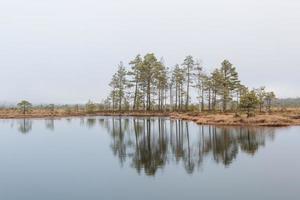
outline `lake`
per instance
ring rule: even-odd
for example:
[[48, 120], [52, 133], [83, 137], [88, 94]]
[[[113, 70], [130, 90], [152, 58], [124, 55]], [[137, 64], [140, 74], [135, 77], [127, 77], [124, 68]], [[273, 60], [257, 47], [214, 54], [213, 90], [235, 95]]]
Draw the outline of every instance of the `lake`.
[[300, 199], [300, 127], [279, 128], [263, 127], [227, 127], [201, 126], [194, 123], [166, 118], [103, 117], [84, 117], [82, 118], [48, 119], [18, 119], [0, 120], [0, 199], [7, 200], [97, 200], [101, 199], [106, 200], [150, 200], [161, 199], [165, 200], [224, 199], [237, 200]]

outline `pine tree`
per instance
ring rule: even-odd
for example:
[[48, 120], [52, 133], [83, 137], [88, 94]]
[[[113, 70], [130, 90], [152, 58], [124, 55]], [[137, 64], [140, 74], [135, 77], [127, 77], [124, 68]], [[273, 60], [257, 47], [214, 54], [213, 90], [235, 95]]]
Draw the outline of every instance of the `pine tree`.
[[247, 113], [247, 117], [250, 117], [253, 112], [254, 112], [258, 104], [259, 106], [259, 100], [255, 92], [255, 91], [251, 90], [253, 91], [247, 92], [241, 96], [240, 103], [240, 108], [246, 111]]
[[194, 75], [195, 83], [194, 87], [196, 88], [198, 93], [198, 97], [197, 97], [199, 101], [199, 110], [202, 111], [204, 110], [204, 93], [205, 81], [207, 78], [203, 71], [203, 67], [201, 66], [200, 62], [197, 62], [195, 65], [195, 71]]
[[193, 57], [189, 55], [190, 56], [187, 56], [184, 60], [183, 64], [181, 65], [184, 67], [186, 75], [186, 80], [187, 84], [186, 85], [187, 89], [186, 90], [186, 94], [185, 109], [188, 110], [189, 103], [190, 99], [190, 84], [192, 84], [193, 83], [192, 76], [195, 64], [194, 61]]
[[134, 86], [134, 90], [133, 105], [133, 110], [138, 110], [139, 108], [142, 96], [141, 90], [140, 87], [142, 86], [141, 81], [141, 77], [142, 63], [143, 61], [140, 55], [137, 55], [134, 60], [132, 60], [129, 64], [131, 65], [131, 69], [128, 73], [128, 75], [132, 77], [130, 81], [132, 83], [130, 86], [130, 87]]
[[261, 87], [255, 90], [259, 100], [259, 110], [261, 113], [264, 106], [266, 94], [266, 90], [265, 89], [267, 88], [263, 87]]
[[146, 100], [146, 110], [151, 110], [151, 106], [153, 103], [151, 96], [153, 92], [153, 88], [157, 80], [158, 71], [162, 64], [159, 62], [153, 53], [149, 53], [145, 55], [141, 66], [141, 81], [145, 84]]
[[231, 95], [233, 91], [235, 91], [238, 86], [240, 82], [238, 78], [238, 72], [237, 74], [236, 69], [228, 60], [224, 60], [222, 63], [222, 68], [221, 66], [220, 72], [222, 77], [221, 82], [222, 88], [220, 91], [220, 93], [222, 97], [223, 108], [223, 112], [225, 112], [227, 110], [227, 106], [229, 102], [232, 98]]
[[31, 103], [25, 100], [22, 100], [21, 102], [17, 104], [19, 108], [23, 114], [24, 115], [29, 112], [30, 108], [31, 110], [32, 104]]
[[215, 112], [216, 108], [218, 99], [217, 99], [219, 94], [220, 94], [223, 87], [222, 83], [223, 77], [221, 71], [219, 69], [215, 69], [212, 73], [210, 79], [210, 84], [212, 92], [212, 110], [214, 110]]
[[172, 75], [172, 79], [174, 83], [175, 87], [175, 110], [181, 110], [182, 108], [182, 100], [181, 102], [183, 91], [183, 86], [185, 79], [185, 73], [183, 69], [178, 65], [176, 65], [173, 71]]
[[156, 84], [158, 92], [158, 106], [159, 110], [162, 110], [164, 105], [164, 103], [166, 96], [165, 91], [168, 86], [167, 68], [165, 66], [162, 62], [161, 60], [160, 63], [157, 67], [156, 80], [157, 80]]
[[271, 109], [273, 100], [277, 99], [276, 98], [275, 93], [273, 92], [267, 92], [265, 96], [265, 100], [267, 105], [267, 108], [268, 112], [271, 112]]
[[125, 68], [122, 62], [120, 62], [119, 66], [118, 64], [118, 69], [116, 73], [114, 74], [111, 82], [110, 85], [112, 88], [113, 109], [116, 102], [118, 102], [118, 107], [119, 111], [122, 110], [122, 103], [124, 99], [126, 82], [126, 75], [127, 73]]

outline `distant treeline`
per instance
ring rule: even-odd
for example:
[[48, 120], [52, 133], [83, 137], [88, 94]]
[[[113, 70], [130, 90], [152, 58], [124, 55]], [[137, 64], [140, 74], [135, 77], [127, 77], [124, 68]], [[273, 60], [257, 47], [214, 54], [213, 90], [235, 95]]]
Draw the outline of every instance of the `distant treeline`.
[[276, 106], [286, 108], [296, 108], [300, 107], [300, 98], [286, 98], [282, 99], [276, 99], [275, 104]]
[[[96, 111], [101, 111], [106, 110], [108, 109], [104, 103], [105, 102], [94, 103], [96, 102], [89, 101], [85, 104], [36, 104], [31, 106], [31, 108], [36, 109], [41, 109], [50, 110], [54, 108], [55, 109], [59, 109], [75, 111], [86, 111], [88, 107], [92, 107], [91, 110]], [[274, 100], [273, 105], [277, 108], [300, 108], [300, 98], [280, 98]], [[0, 104], [0, 109], [19, 109], [13, 104], [2, 104], [1, 106]], [[193, 104], [193, 106], [197, 108], [198, 104]]]

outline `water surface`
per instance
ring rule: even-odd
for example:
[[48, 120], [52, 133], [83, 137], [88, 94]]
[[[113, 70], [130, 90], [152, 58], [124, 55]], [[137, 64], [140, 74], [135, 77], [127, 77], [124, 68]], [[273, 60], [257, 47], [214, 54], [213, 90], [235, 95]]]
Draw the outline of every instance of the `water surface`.
[[165, 118], [100, 117], [87, 117], [83, 118], [49, 119], [0, 120], [0, 199], [7, 200], [41, 200], [122, 199], [138, 200], [169, 199], [175, 200], [190, 199], [229, 199], [233, 200], [248, 199], [300, 199], [300, 127], [280, 128], [226, 127], [200, 126], [190, 122]]

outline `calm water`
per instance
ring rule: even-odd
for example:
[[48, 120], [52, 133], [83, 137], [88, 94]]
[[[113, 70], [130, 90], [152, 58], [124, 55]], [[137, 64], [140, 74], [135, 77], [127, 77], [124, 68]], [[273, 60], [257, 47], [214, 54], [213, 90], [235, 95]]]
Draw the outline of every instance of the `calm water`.
[[273, 199], [300, 199], [300, 127], [282, 128], [220, 128], [212, 126], [199, 126], [193, 123], [163, 118], [149, 118], [90, 117], [53, 120], [0, 120], [0, 199], [7, 200], [90, 200], [113, 200], [118, 199], [127, 200], [150, 200], [161, 199], [165, 200], [202, 199], [229, 199], [234, 200], [259, 199], [264, 200]]

